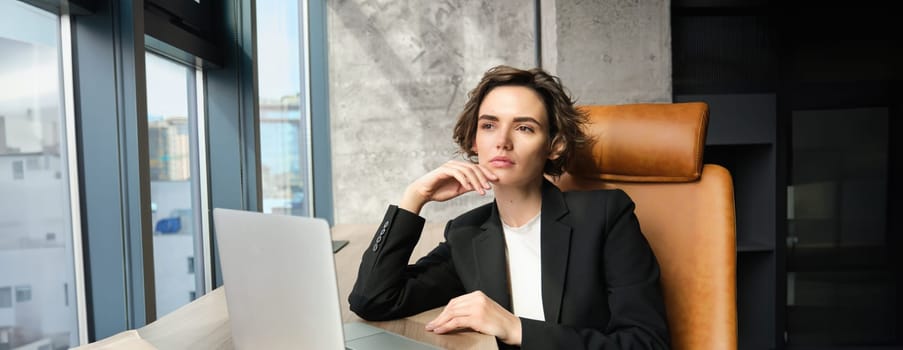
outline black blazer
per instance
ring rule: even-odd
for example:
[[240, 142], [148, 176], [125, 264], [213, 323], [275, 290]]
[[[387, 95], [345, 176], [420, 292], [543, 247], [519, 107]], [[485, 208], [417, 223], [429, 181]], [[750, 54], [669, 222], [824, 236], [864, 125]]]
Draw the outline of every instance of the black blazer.
[[[621, 190], [604, 190], [563, 193], [551, 183], [543, 181], [541, 216], [541, 283], [545, 322], [522, 318], [522, 349], [652, 349], [669, 348], [669, 338], [659, 280], [659, 266], [638, 224], [632, 200]], [[422, 232], [424, 218], [391, 205], [376, 235], [363, 256], [357, 280], [349, 297], [350, 309], [366, 320], [383, 320], [401, 318], [444, 305], [453, 297], [479, 290], [510, 311], [511, 306], [504, 238], [497, 206], [491, 203], [470, 211], [448, 222], [445, 231], [445, 241], [413, 265], [406, 264]]]

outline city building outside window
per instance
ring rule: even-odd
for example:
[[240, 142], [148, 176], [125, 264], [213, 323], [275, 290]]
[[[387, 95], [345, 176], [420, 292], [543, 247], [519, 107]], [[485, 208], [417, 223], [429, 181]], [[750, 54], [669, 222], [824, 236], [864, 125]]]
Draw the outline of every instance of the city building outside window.
[[0, 233], [0, 336], [0, 349], [33, 348], [67, 348], [78, 344], [79, 326], [76, 305], [67, 301], [76, 299], [75, 276], [76, 267], [73, 244], [73, 229], [70, 211], [70, 188], [78, 185], [69, 183], [69, 170], [65, 139], [65, 112], [63, 98], [62, 52], [60, 16], [17, 1], [0, 1], [0, 117]]
[[203, 277], [184, 267], [185, 261], [195, 262], [204, 260], [195, 258], [201, 254], [199, 215], [198, 177], [196, 173], [198, 158], [196, 139], [191, 136], [196, 133], [196, 111], [190, 101], [198, 100], [191, 86], [196, 83], [195, 69], [148, 52], [146, 58], [149, 160], [152, 209], [156, 306], [158, 318], [193, 300], [190, 296], [203, 292]]
[[257, 34], [258, 64], [261, 176], [263, 212], [307, 216], [311, 215], [308, 144], [309, 140], [308, 127], [309, 118], [303, 85], [302, 38], [300, 22], [299, 2], [268, 0], [256, 1], [258, 18], [263, 19], [257, 21]]

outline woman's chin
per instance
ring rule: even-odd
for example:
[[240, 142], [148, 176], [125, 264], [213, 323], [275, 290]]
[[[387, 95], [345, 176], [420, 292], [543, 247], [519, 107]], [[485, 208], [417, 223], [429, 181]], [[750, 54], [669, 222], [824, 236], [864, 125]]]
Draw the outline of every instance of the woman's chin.
[[498, 179], [492, 182], [493, 189], [497, 188], [513, 188], [523, 186], [518, 179], [507, 176], [497, 174]]
[[512, 174], [501, 174], [497, 172], [496, 175], [498, 178], [497, 180], [492, 182], [493, 189], [497, 187], [504, 188], [522, 188], [533, 187], [537, 185], [537, 184], [541, 184], [544, 177], [536, 178], [525, 178], [516, 176], [512, 176]]

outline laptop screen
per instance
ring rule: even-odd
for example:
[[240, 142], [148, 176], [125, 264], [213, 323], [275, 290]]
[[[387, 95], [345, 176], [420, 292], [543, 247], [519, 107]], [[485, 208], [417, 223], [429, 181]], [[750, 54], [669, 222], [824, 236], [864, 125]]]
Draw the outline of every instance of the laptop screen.
[[213, 212], [216, 237], [221, 262], [227, 306], [229, 311], [234, 346], [239, 349], [282, 348], [344, 349], [341, 314], [330, 231], [327, 221], [320, 219], [216, 208]]

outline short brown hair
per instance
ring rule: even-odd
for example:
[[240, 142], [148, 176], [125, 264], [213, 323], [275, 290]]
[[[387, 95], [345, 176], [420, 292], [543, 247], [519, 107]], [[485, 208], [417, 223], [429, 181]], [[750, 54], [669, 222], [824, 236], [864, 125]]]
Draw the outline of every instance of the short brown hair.
[[476, 156], [472, 149], [476, 136], [479, 108], [486, 95], [495, 88], [501, 86], [522, 86], [534, 90], [542, 98], [549, 121], [549, 144], [551, 148], [560, 150], [559, 157], [546, 162], [543, 172], [549, 175], [557, 176], [563, 173], [575, 153], [576, 143], [583, 138], [581, 127], [587, 117], [575, 107], [575, 103], [561, 83], [558, 77], [548, 74], [540, 68], [523, 70], [503, 65], [489, 69], [475, 88], [469, 92], [468, 99], [458, 119], [454, 129], [453, 138], [460, 148], [458, 152], [470, 158]]

